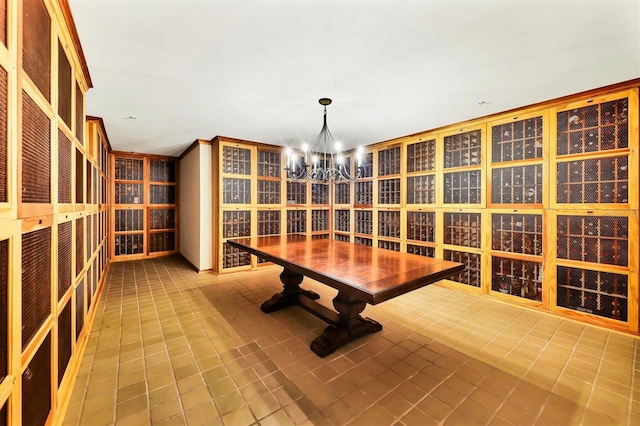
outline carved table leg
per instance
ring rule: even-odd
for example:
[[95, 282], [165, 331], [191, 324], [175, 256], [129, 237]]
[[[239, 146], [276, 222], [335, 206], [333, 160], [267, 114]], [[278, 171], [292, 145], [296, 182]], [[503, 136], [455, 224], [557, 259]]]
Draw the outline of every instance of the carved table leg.
[[270, 299], [261, 305], [261, 310], [266, 313], [269, 313], [293, 305], [295, 305], [299, 296], [304, 296], [314, 300], [319, 298], [318, 294], [314, 292], [300, 288], [300, 284], [303, 279], [303, 275], [289, 270], [285, 268], [280, 275], [280, 279], [283, 284], [283, 291], [275, 295]]
[[366, 308], [366, 303], [340, 291], [337, 296], [333, 299], [333, 304], [338, 313], [338, 319], [336, 323], [327, 327], [323, 333], [312, 342], [310, 349], [322, 358], [332, 353], [338, 348], [366, 334], [374, 333], [382, 329], [382, 325], [375, 321], [367, 318], [361, 318], [360, 313]]

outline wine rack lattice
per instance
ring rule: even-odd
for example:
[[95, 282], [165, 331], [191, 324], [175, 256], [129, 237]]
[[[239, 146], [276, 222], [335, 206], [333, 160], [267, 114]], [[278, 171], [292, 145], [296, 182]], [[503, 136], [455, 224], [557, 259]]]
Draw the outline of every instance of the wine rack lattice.
[[628, 203], [628, 178], [628, 156], [620, 156], [561, 162], [557, 163], [557, 203]]
[[257, 212], [258, 224], [258, 229], [257, 231], [258, 235], [279, 235], [281, 232], [281, 211], [268, 211], [260, 210]]
[[494, 256], [492, 259], [492, 290], [519, 297], [538, 301], [542, 301], [542, 280], [543, 274], [542, 263]]
[[435, 175], [424, 175], [422, 176], [413, 176], [407, 178], [407, 204], [435, 204], [436, 200], [435, 183]]
[[429, 140], [408, 145], [407, 148], [407, 170], [409, 173], [435, 170], [436, 152], [435, 144], [436, 144], [435, 138], [431, 140]]
[[400, 173], [400, 146], [380, 150], [378, 153], [378, 176], [382, 176], [398, 174]]
[[357, 210], [354, 212], [355, 216], [355, 233], [360, 234], [372, 235], [373, 231], [373, 212], [369, 210]]
[[407, 212], [407, 239], [412, 240], [428, 242], [435, 242], [435, 212]]
[[596, 104], [557, 113], [557, 155], [565, 155], [608, 150], [629, 147], [628, 108], [628, 98]]
[[622, 321], [627, 321], [628, 309], [628, 279], [626, 275], [585, 269], [557, 266], [557, 305], [583, 312]]
[[492, 169], [492, 203], [498, 204], [502, 203], [507, 204], [515, 203], [520, 204], [542, 204], [542, 191], [543, 185], [542, 164]]
[[480, 248], [481, 244], [481, 215], [478, 213], [444, 213], [444, 243], [448, 244], [476, 248]]
[[475, 204], [481, 202], [481, 170], [475, 170], [473, 171], [464, 171], [444, 174], [444, 204]]
[[451, 168], [475, 165], [480, 165], [482, 160], [481, 143], [481, 134], [479, 130], [475, 130], [454, 135], [444, 137], [444, 168]]
[[[378, 211], [378, 235], [380, 236], [396, 238], [400, 238], [400, 211]], [[399, 251], [399, 245], [398, 248]]]
[[287, 234], [296, 233], [302, 233], [306, 232], [306, 211], [302, 210], [287, 210]]
[[476, 287], [480, 287], [481, 283], [481, 254], [449, 250], [444, 250], [444, 259], [464, 264], [465, 266], [465, 270], [457, 275], [453, 275], [451, 279], [470, 286]]
[[542, 221], [542, 215], [534, 214], [492, 214], [492, 246], [493, 250], [541, 256], [543, 244]]
[[306, 184], [301, 182], [287, 182], [287, 204], [306, 204]]
[[497, 125], [492, 127], [492, 161], [493, 163], [542, 158], [543, 140], [543, 119], [540, 117], [530, 118], [513, 122]]
[[247, 175], [251, 174], [251, 153], [249, 149], [228, 146], [224, 146], [222, 156], [222, 169], [223, 173]]
[[559, 215], [557, 219], [557, 258], [589, 262], [624, 266], [628, 266], [629, 243], [628, 217], [594, 216], [577, 216]]
[[223, 178], [223, 202], [227, 204], [250, 204], [251, 200], [251, 179], [231, 178]]

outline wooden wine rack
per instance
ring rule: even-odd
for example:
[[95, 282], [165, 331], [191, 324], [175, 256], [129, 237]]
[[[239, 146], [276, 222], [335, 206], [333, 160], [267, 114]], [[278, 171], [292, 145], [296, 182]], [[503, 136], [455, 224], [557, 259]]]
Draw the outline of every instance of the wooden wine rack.
[[[279, 148], [220, 138], [217, 143], [237, 147], [239, 165], [231, 161], [228, 167], [219, 166], [220, 206], [253, 211], [267, 200], [270, 215], [279, 211], [280, 226], [252, 218], [250, 235], [298, 232], [387, 249], [462, 262], [466, 270], [442, 284], [489, 295], [510, 303], [520, 304], [626, 331], [638, 332], [639, 317], [638, 252], [638, 169], [638, 81], [462, 123], [369, 146], [358, 165], [352, 152], [346, 153], [346, 169], [360, 168], [362, 178], [354, 183], [342, 182], [331, 185], [291, 181], [256, 169], [267, 169], [283, 157], [259, 155], [260, 150], [271, 152]], [[260, 263], [238, 255], [244, 266], [222, 267], [219, 272], [253, 267]], [[248, 186], [242, 191], [227, 188], [225, 179], [244, 179]], [[225, 203], [225, 192], [247, 192], [238, 203]], [[259, 183], [263, 173], [269, 175], [269, 183]], [[250, 189], [257, 187], [257, 200]]]
[[115, 152], [111, 154], [113, 167], [112, 234], [113, 247], [111, 255], [114, 260], [123, 260], [174, 253], [178, 251], [177, 242], [177, 161], [171, 157], [135, 155]]
[[108, 157], [109, 145], [102, 119], [85, 116], [85, 95], [92, 85], [67, 2], [34, 0], [26, 2], [1, 2], [0, 73], [0, 425], [61, 424], [82, 359], [108, 269], [108, 223], [110, 195]]

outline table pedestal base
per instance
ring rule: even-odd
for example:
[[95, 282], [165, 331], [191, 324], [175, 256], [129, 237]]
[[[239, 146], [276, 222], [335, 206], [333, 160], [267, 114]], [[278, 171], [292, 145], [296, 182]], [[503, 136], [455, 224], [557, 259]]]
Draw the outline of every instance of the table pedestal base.
[[337, 349], [354, 340], [365, 335], [379, 331], [383, 328], [381, 324], [368, 318], [361, 318], [359, 324], [349, 328], [345, 328], [335, 325], [329, 325], [322, 334], [315, 339], [310, 345], [310, 349], [320, 357], [324, 357], [332, 353]]
[[311, 344], [310, 349], [319, 356], [324, 357], [332, 353], [340, 347], [362, 336], [382, 330], [382, 325], [373, 320], [361, 317], [360, 313], [364, 311], [366, 303], [342, 291], [332, 301], [337, 313], [314, 301], [320, 297], [317, 293], [299, 288], [304, 276], [286, 269], [279, 275], [284, 287], [283, 291], [262, 304], [261, 311], [268, 313], [293, 305], [297, 305], [330, 324], [321, 335], [316, 338]]
[[303, 275], [295, 273], [285, 269], [280, 275], [280, 279], [284, 287], [282, 292], [274, 295], [269, 300], [264, 302], [261, 306], [261, 310], [266, 313], [270, 313], [289, 306], [298, 304], [298, 297], [303, 296], [316, 301], [320, 296], [316, 293], [312, 291], [300, 288], [300, 284], [303, 279]]

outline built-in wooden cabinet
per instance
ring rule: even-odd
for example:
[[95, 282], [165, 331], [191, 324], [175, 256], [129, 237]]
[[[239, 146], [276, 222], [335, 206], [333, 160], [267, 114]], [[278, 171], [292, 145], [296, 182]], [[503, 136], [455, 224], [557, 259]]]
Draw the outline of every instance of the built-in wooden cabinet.
[[[534, 106], [366, 147], [360, 181], [330, 184], [288, 181], [282, 178], [282, 148], [219, 138], [216, 150], [221, 172], [215, 185], [214, 196], [222, 219], [217, 240], [217, 273], [258, 266], [263, 262], [226, 246], [226, 239], [240, 236], [301, 233], [465, 263], [466, 270], [442, 284], [617, 329], [638, 333], [638, 143], [638, 81]], [[345, 155], [347, 168], [354, 168], [352, 152]]]
[[77, 38], [67, 2], [34, 0], [23, 2], [1, 2], [2, 26], [0, 41], [0, 425], [33, 425], [59, 423], [78, 371], [108, 267], [108, 216], [107, 193], [108, 170], [106, 161], [109, 144], [101, 119], [85, 116], [85, 94], [92, 84]]
[[596, 317], [623, 323], [634, 323], [637, 331], [638, 313], [638, 164], [638, 90], [630, 90], [582, 98], [551, 108], [550, 115], [551, 150], [550, 181], [552, 214], [550, 220], [550, 231], [555, 237], [553, 272], [556, 284], [550, 298], [551, 308], [555, 310], [572, 310], [576, 317]]
[[[297, 212], [298, 206], [306, 205], [308, 197], [306, 186], [292, 185], [289, 191], [282, 177], [282, 148], [225, 138], [217, 138], [212, 141], [212, 158], [214, 171], [213, 200], [214, 257], [213, 266], [214, 272], [224, 272], [245, 269], [265, 262], [226, 244], [227, 239], [256, 235], [278, 235], [295, 229], [296, 233], [306, 227], [306, 209], [294, 219], [284, 205], [296, 206], [290, 211]], [[285, 222], [289, 216], [292, 221]]]
[[172, 157], [138, 155], [116, 152], [111, 154], [113, 171], [113, 197], [111, 207], [112, 239], [112, 260], [122, 260], [153, 256], [164, 255], [177, 252], [177, 161]]

